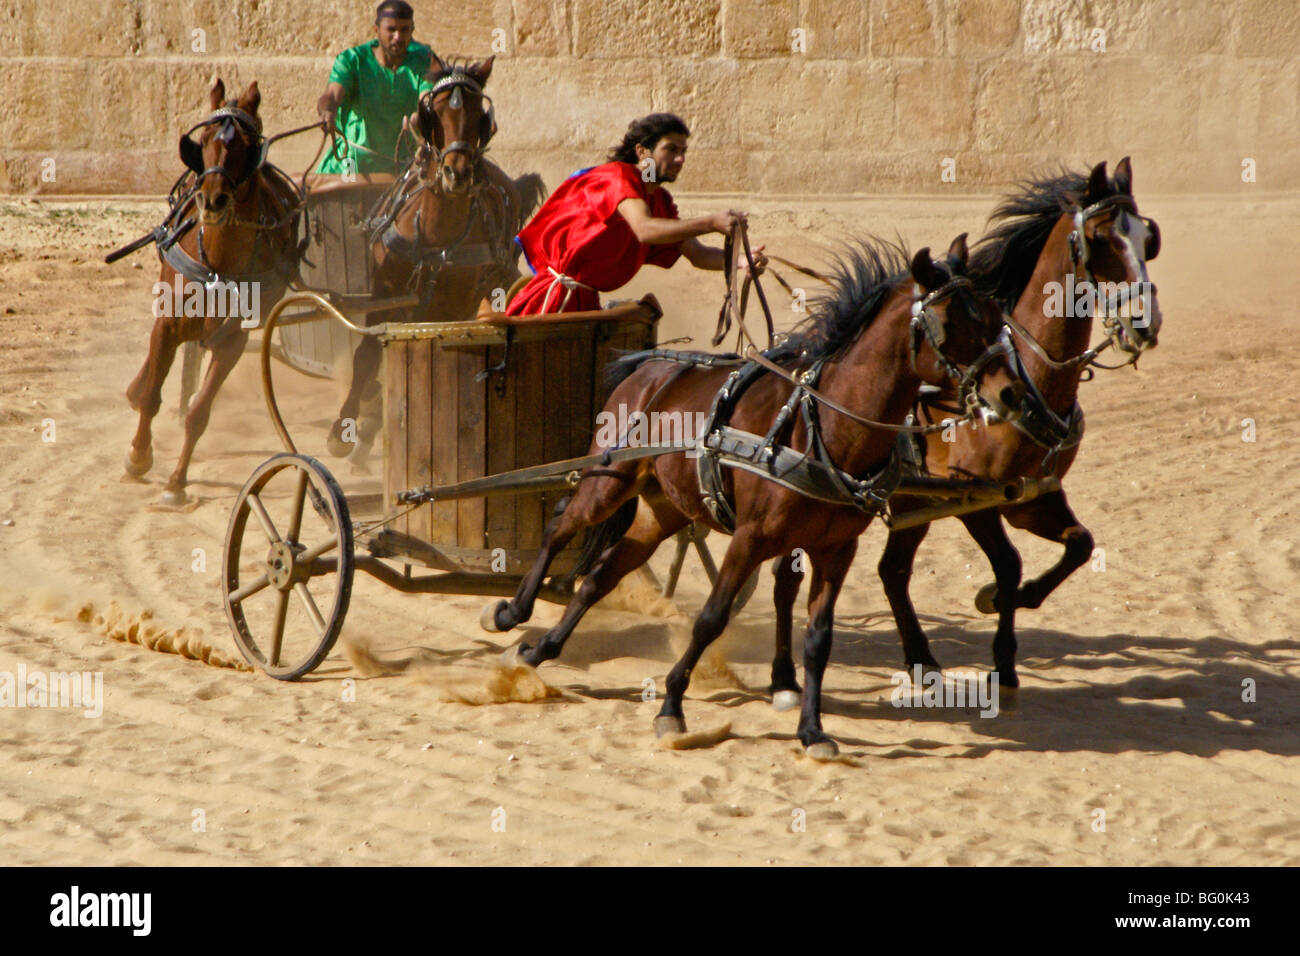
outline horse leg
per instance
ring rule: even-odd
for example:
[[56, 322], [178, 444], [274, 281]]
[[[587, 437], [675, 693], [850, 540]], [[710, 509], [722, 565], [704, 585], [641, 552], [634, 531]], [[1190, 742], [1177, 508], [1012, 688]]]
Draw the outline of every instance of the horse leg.
[[562, 512], [550, 521], [545, 530], [537, 558], [522, 579], [514, 597], [488, 606], [480, 622], [486, 630], [494, 632], [508, 631], [531, 618], [536, 598], [551, 563], [556, 555], [565, 548], [578, 532], [614, 519], [620, 508], [635, 497], [635, 465], [624, 464], [615, 468], [620, 476], [589, 478], [581, 484]]
[[141, 477], [151, 469], [153, 461], [151, 424], [161, 407], [161, 395], [162, 387], [174, 359], [180, 338], [175, 334], [175, 320], [164, 316], [157, 319], [151, 333], [148, 353], [140, 370], [125, 394], [132, 408], [139, 412], [138, 427], [128, 450], [124, 465], [126, 472], [133, 477]]
[[662, 542], [688, 523], [688, 519], [662, 499], [655, 505], [639, 508], [636, 519], [627, 533], [603, 553], [567, 606], [559, 623], [544, 634], [535, 649], [521, 643], [518, 651], [520, 660], [532, 666], [558, 657], [576, 625], [588, 610], [614, 589], [622, 578], [645, 563], [654, 553]]
[[[344, 457], [354, 451], [354, 444], [343, 439], [345, 420], [351, 419], [355, 432], [360, 428], [358, 421], [362, 401], [370, 384], [377, 379], [382, 352], [379, 342], [372, 336], [364, 336], [353, 356], [351, 385], [327, 438], [327, 449], [333, 456]], [[357, 442], [362, 438], [358, 433]]]
[[890, 531], [885, 548], [878, 565], [878, 572], [895, 620], [903, 646], [906, 669], [910, 672], [919, 665], [923, 672], [942, 669], [940, 663], [934, 658], [910, 597], [910, 583], [916, 554], [930, 527], [928, 523], [901, 530]]
[[770, 691], [774, 708], [778, 711], [791, 710], [799, 705], [801, 689], [797, 681], [792, 656], [793, 608], [804, 576], [802, 571], [796, 569], [795, 560], [783, 555], [774, 560], [772, 570], [775, 578], [773, 595], [776, 621], [774, 658], [772, 663]]
[[730, 616], [732, 605], [737, 594], [763, 559], [757, 556], [755, 535], [742, 527], [733, 536], [707, 602], [694, 623], [691, 642], [683, 655], [671, 670], [666, 679], [666, 690], [660, 712], [653, 722], [656, 736], [684, 732], [686, 728], [682, 706], [682, 701], [694, 668], [707, 647], [723, 632]]
[[178, 505], [186, 501], [187, 472], [195, 446], [208, 425], [212, 404], [219, 389], [242, 355], [249, 332], [241, 330], [212, 348], [212, 357], [202, 384], [191, 403], [185, 418], [184, 442], [175, 469], [169, 479], [162, 499], [165, 504]]
[[838, 746], [823, 732], [821, 720], [821, 696], [823, 679], [833, 640], [834, 605], [856, 552], [856, 538], [833, 551], [813, 557], [813, 575], [810, 588], [810, 622], [805, 638], [804, 664], [805, 670], [805, 689], [797, 734], [807, 754], [816, 759], [830, 759], [838, 753]]
[[1023, 608], [1038, 609], [1048, 595], [1076, 570], [1090, 559], [1094, 546], [1094, 537], [1077, 519], [1068, 505], [1063, 490], [1042, 497], [1003, 515], [1011, 525], [1045, 539], [1063, 544], [1065, 548], [1064, 554], [1056, 564], [1040, 576], [1024, 583], [1018, 591], [1017, 606]]
[[961, 521], [989, 559], [994, 571], [998, 593], [995, 600], [999, 619], [993, 646], [995, 669], [1000, 685], [1006, 687], [1018, 687], [1019, 683], [1015, 668], [1016, 647], [1015, 624], [1016, 596], [1021, 577], [1022, 565], [1020, 556], [1008, 537], [997, 509], [988, 509], [960, 516]]

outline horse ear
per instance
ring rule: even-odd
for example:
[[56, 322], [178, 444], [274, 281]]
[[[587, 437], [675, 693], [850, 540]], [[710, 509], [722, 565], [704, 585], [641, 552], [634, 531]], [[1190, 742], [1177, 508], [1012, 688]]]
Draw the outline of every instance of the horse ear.
[[238, 104], [240, 108], [251, 115], [255, 116], [260, 105], [260, 92], [256, 81], [253, 81], [239, 99]]
[[429, 76], [433, 76], [446, 71], [447, 67], [446, 63], [435, 53], [431, 57]]
[[954, 262], [964, 269], [967, 265], [969, 252], [967, 241], [968, 233], [962, 233], [953, 240], [948, 250], [947, 256], [950, 262]]
[[1126, 155], [1117, 165], [1115, 170], [1114, 177], [1115, 186], [1119, 193], [1132, 196], [1132, 173], [1130, 157]]
[[495, 58], [495, 54], [487, 59], [475, 65], [470, 72], [474, 75], [480, 86], [484, 86], [490, 76]]
[[225, 99], [225, 89], [223, 81], [218, 77], [214, 76], [213, 80], [210, 86], [210, 105], [213, 110], [219, 109], [222, 105]]
[[911, 273], [915, 280], [924, 288], [928, 290], [937, 288], [945, 282], [947, 277], [943, 273], [935, 264], [931, 256], [929, 247], [924, 247], [915, 254], [911, 263]]
[[1087, 187], [1086, 198], [1088, 202], [1095, 202], [1105, 197], [1109, 192], [1109, 182], [1106, 172], [1106, 162], [1102, 161], [1093, 168], [1090, 174]]

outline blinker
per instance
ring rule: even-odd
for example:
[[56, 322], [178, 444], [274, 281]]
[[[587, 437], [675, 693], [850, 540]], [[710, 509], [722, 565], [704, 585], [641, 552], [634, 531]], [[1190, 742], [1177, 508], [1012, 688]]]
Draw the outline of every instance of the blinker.
[[924, 326], [927, 337], [936, 350], [942, 346], [946, 340], [946, 329], [944, 324], [931, 309], [922, 309], [919, 316], [919, 320]]
[[1161, 237], [1158, 224], [1154, 220], [1144, 217], [1142, 220], [1149, 230], [1149, 234], [1146, 239], [1144, 249], [1144, 256], [1146, 261], [1150, 261], [1155, 259], [1159, 253], [1161, 246]]

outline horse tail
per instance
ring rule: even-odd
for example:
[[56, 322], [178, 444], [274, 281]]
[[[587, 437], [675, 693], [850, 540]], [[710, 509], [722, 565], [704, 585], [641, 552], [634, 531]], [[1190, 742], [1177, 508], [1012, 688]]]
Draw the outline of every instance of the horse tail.
[[527, 222], [548, 196], [548, 191], [540, 174], [534, 173], [526, 173], [513, 180], [515, 186], [519, 193], [521, 202], [520, 213], [520, 227]]
[[610, 518], [588, 529], [582, 547], [577, 563], [570, 575], [576, 577], [588, 574], [604, 551], [623, 537], [631, 526], [635, 518], [639, 497], [633, 497], [618, 508]]

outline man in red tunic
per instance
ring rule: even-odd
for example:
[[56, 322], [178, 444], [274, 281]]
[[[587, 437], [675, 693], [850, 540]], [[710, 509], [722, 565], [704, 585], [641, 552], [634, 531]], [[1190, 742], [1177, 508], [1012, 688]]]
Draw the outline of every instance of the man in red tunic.
[[[628, 283], [645, 262], [668, 269], [683, 254], [698, 269], [723, 270], [724, 250], [704, 245], [695, 237], [714, 232], [726, 235], [737, 221], [745, 222], [745, 214], [731, 210], [682, 222], [664, 183], [675, 181], [684, 163], [689, 132], [681, 118], [661, 112], [632, 122], [621, 144], [612, 150], [605, 164], [577, 172], [556, 189], [516, 238], [535, 276], [508, 303], [507, 315], [526, 315], [601, 309], [598, 292], [610, 292]], [[761, 268], [766, 262], [759, 246], [754, 263]]]

